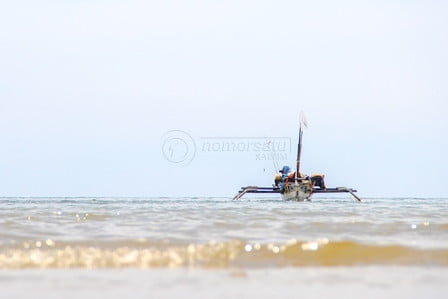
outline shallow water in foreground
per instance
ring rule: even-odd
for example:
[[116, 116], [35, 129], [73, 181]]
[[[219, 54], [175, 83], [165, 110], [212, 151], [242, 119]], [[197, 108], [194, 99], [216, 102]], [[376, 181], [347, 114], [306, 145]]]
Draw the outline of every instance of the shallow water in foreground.
[[237, 201], [214, 198], [18, 198], [2, 198], [0, 202], [0, 269], [44, 268], [201, 267], [223, 268], [230, 267], [249, 268], [303, 266], [339, 266], [383, 264], [448, 266], [448, 199], [417, 199], [409, 198], [367, 199], [362, 203], [353, 202], [348, 198], [331, 199], [317, 198], [312, 202], [284, 202], [277, 199], [254, 198]]
[[[406, 289], [406, 285], [412, 284], [411, 292], [399, 294], [414, 298], [429, 294], [431, 299], [446, 292], [448, 283], [448, 199], [432, 198], [370, 198], [361, 203], [354, 202], [349, 198], [325, 198], [316, 196], [312, 202], [284, 202], [276, 198], [247, 198], [240, 201], [233, 201], [227, 198], [0, 198], [0, 289], [15, 298], [26, 297], [27, 289], [35, 289], [38, 296], [52, 298], [45, 291], [59, 289], [53, 297], [87, 293], [91, 295], [109, 290], [111, 298], [119, 297], [118, 292], [131, 293], [137, 286], [152, 285], [158, 280], [163, 287], [151, 287], [153, 292], [159, 292], [157, 298], [163, 297], [163, 290], [174, 291], [167, 298], [179, 297], [189, 290], [191, 284], [202, 290], [207, 297], [224, 298], [226, 293], [233, 296], [256, 294], [261, 298], [268, 298], [269, 291], [259, 291], [269, 284], [284, 290], [275, 293], [283, 297], [298, 291], [312, 294], [330, 295], [332, 290], [343, 297], [347, 284], [362, 294], [366, 291], [378, 290], [378, 297], [388, 290], [391, 297]], [[227, 287], [237, 288], [230, 294]], [[71, 287], [78, 291], [70, 292]]]

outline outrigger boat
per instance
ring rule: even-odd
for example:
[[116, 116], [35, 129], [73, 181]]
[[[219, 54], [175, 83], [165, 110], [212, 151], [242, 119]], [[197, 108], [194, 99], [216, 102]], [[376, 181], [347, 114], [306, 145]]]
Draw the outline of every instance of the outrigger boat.
[[242, 187], [233, 200], [238, 200], [243, 197], [246, 193], [260, 193], [264, 194], [275, 193], [279, 193], [282, 199], [288, 201], [311, 201], [311, 196], [315, 193], [350, 193], [354, 199], [360, 202], [361, 200], [355, 193], [357, 190], [345, 187], [327, 188], [324, 181], [324, 174], [317, 174], [309, 176], [300, 173], [300, 163], [302, 147], [302, 141], [303, 131], [302, 127], [307, 127], [306, 121], [304, 115], [301, 114], [300, 119], [300, 123], [297, 155], [296, 164], [296, 171], [291, 171], [289, 167], [285, 166], [275, 175], [273, 187], [264, 187], [252, 186]]

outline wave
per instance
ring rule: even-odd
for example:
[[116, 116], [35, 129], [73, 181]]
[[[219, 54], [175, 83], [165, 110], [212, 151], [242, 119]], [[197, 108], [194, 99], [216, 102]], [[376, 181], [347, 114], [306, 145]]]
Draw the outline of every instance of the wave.
[[267, 244], [249, 243], [239, 240], [220, 242], [181, 244], [172, 244], [168, 242], [130, 241], [119, 241], [92, 245], [87, 242], [65, 243], [56, 243], [50, 240], [24, 243], [20, 246], [0, 248], [0, 269], [55, 268], [145, 268], [160, 267], [164, 268], [181, 267], [216, 268], [241, 268], [327, 266], [384, 265], [431, 265], [448, 266], [448, 249], [419, 249], [396, 245], [370, 245], [347, 241], [333, 242], [324, 239], [320, 240], [303, 242], [293, 240], [279, 244], [271, 243]]

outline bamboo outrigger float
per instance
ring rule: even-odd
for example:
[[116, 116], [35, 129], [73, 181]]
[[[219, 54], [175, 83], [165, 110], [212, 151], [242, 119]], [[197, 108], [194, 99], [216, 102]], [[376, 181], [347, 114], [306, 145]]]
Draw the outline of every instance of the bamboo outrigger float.
[[247, 193], [257, 193], [262, 194], [277, 193], [281, 194], [281, 199], [289, 201], [310, 201], [313, 193], [350, 193], [354, 199], [360, 202], [361, 200], [355, 193], [357, 190], [345, 187], [327, 188], [324, 181], [324, 175], [321, 174], [308, 176], [300, 173], [300, 162], [302, 147], [302, 139], [303, 131], [302, 126], [306, 127], [307, 125], [303, 114], [301, 113], [297, 156], [295, 172], [291, 172], [289, 166], [284, 166], [275, 176], [275, 182], [272, 187], [264, 187], [252, 186], [242, 187], [238, 194], [232, 200], [238, 200]]

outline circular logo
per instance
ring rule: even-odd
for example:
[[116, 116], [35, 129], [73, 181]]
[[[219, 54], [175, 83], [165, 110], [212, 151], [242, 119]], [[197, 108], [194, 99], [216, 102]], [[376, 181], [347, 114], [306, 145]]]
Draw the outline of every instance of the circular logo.
[[196, 148], [195, 143], [192, 137], [187, 133], [183, 131], [179, 130], [173, 130], [164, 134], [162, 141], [162, 151], [164, 156], [169, 162], [178, 164], [182, 164], [186, 165], [192, 161], [195, 155]]

